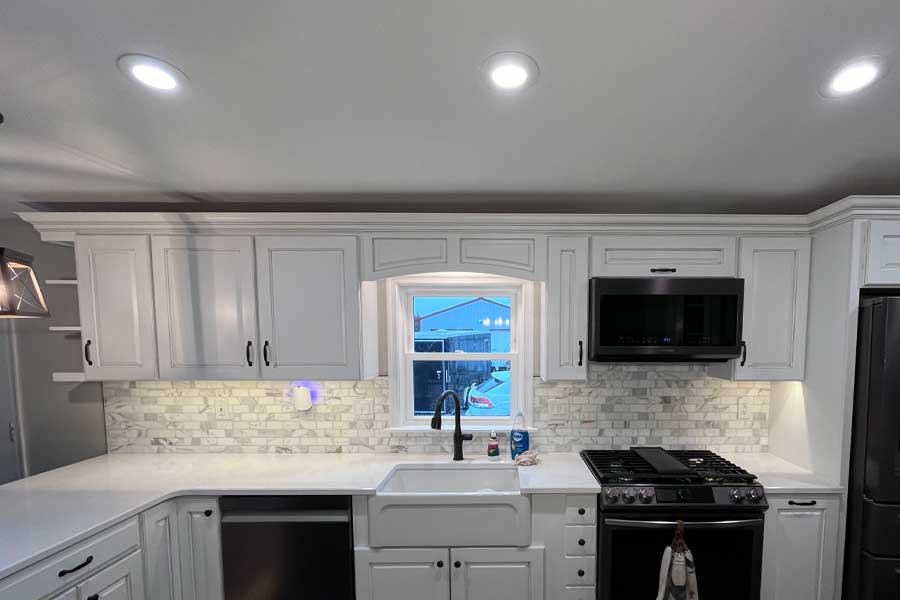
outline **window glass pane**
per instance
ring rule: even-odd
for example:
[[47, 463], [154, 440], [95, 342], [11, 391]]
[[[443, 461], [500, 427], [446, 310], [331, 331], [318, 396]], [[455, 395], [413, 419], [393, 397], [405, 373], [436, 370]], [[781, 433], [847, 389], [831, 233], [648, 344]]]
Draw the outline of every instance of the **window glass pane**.
[[511, 297], [417, 296], [413, 298], [414, 352], [510, 352]]
[[[461, 402], [463, 416], [510, 417], [511, 407], [511, 380], [510, 361], [441, 361], [413, 360], [414, 412], [415, 416], [428, 416], [433, 415], [438, 397], [446, 390], [453, 390], [458, 394]], [[449, 398], [445, 403], [444, 414], [453, 414], [456, 404]]]

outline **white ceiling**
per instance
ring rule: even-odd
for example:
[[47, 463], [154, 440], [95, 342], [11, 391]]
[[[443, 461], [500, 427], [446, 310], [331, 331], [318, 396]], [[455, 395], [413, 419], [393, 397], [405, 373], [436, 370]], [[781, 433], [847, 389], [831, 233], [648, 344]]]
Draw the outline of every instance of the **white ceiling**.
[[[900, 3], [895, 0], [656, 0], [652, 2], [498, 0], [253, 0], [4, 0], [0, 5], [0, 109], [7, 121], [0, 128], [0, 201], [72, 201], [133, 202], [150, 199], [196, 202], [206, 208], [224, 200], [264, 206], [271, 202], [292, 202], [306, 208], [537, 211], [805, 212], [853, 193], [899, 193], [900, 181]], [[484, 86], [477, 70], [486, 56], [501, 50], [520, 50], [534, 57], [542, 68], [538, 83], [516, 97], [497, 96]], [[893, 73], [859, 96], [835, 100], [819, 97], [817, 89], [830, 72], [848, 59], [874, 54], [894, 56]], [[151, 54], [179, 66], [190, 78], [188, 89], [174, 97], [162, 96], [127, 81], [116, 68], [116, 57], [131, 52]]]

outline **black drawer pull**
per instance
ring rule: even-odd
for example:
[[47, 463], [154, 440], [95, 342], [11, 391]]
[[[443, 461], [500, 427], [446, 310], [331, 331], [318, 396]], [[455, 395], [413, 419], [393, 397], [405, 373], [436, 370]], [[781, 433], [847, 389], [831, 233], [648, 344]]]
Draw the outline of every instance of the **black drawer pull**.
[[60, 571], [57, 576], [61, 578], [78, 571], [84, 568], [92, 563], [94, 558], [91, 554], [82, 563], [70, 569], [64, 569]]
[[744, 366], [746, 364], [747, 354], [747, 345], [745, 341], [741, 341], [742, 356], [740, 364], [740, 366]]
[[578, 344], [579, 348], [579, 352], [578, 367], [583, 366], [583, 341], [579, 340]]
[[579, 569], [577, 573], [579, 577], [584, 577], [585, 573], [586, 572], [582, 569]]
[[91, 340], [87, 340], [84, 347], [84, 355], [86, 363], [91, 367], [93, 363], [90, 357], [90, 347], [92, 343]]
[[253, 364], [251, 356], [252, 346], [252, 341], [248, 341], [247, 343], [246, 350], [246, 358], [248, 365], [252, 368]]
[[436, 562], [436, 567], [440, 569], [444, 567], [444, 562], [441, 560], [440, 560]]
[[678, 269], [674, 268], [651, 268], [650, 271], [652, 273], [676, 273]]
[[85, 600], [100, 600], [100, 598], [99, 594], [94, 594], [90, 596]]
[[577, 512], [579, 513], [577, 514], [584, 516], [586, 512], [584, 508], [579, 508]]
[[213, 513], [213, 511], [209, 509], [206, 509], [203, 514], [207, 517], [211, 517]]
[[818, 502], [814, 500], [808, 501], [799, 501], [789, 500], [788, 503], [791, 506], [816, 506]]
[[586, 540], [584, 539], [579, 539], [578, 541], [578, 545], [581, 546], [585, 546], [586, 542]]
[[270, 366], [270, 362], [268, 354], [270, 343], [267, 339], [264, 343], [263, 350], [263, 355], [265, 366]]
[[455, 561], [454, 563], [454, 567], [456, 568], [460, 568], [461, 566], [461, 562], [459, 561]]

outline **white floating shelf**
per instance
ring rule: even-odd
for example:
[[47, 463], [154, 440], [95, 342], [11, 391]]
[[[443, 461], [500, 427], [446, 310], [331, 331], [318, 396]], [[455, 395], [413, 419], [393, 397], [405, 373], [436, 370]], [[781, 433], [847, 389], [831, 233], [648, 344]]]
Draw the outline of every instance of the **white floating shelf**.
[[49, 326], [48, 330], [52, 332], [81, 332], [82, 328], [79, 326]]
[[45, 284], [49, 286], [58, 285], [78, 285], [78, 279], [49, 279], [45, 280]]
[[76, 383], [85, 382], [86, 378], [84, 372], [55, 372], [51, 374], [53, 382], [62, 383]]

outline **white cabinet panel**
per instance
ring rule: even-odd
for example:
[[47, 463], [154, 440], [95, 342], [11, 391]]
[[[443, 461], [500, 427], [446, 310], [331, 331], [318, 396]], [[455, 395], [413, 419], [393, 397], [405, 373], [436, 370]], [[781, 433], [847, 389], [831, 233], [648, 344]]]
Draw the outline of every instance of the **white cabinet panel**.
[[75, 245], [79, 307], [84, 348], [84, 372], [88, 380], [131, 380], [152, 379], [156, 377], [156, 350], [151, 281], [150, 244], [148, 235], [77, 235]]
[[365, 279], [376, 279], [407, 274], [446, 270], [449, 263], [449, 241], [446, 236], [438, 235], [377, 234], [363, 236], [363, 270]]
[[758, 238], [754, 237], [741, 239], [739, 276], [745, 279], [745, 290], [743, 320], [743, 338], [746, 344], [746, 358], [734, 362], [736, 380], [802, 380], [804, 376], [810, 261], [810, 238]]
[[77, 588], [72, 588], [61, 594], [54, 596], [52, 600], [78, 600]]
[[544, 597], [543, 590], [543, 550], [538, 548], [454, 548], [450, 552], [450, 559], [453, 564], [451, 575], [451, 600], [540, 600]]
[[182, 582], [182, 600], [223, 600], [223, 578], [221, 556], [220, 515], [216, 498], [208, 499], [177, 499], [179, 554]]
[[78, 586], [79, 597], [83, 600], [144, 600], [144, 580], [141, 552], [137, 551], [128, 556], [86, 580]]
[[866, 264], [865, 285], [885, 285], [900, 284], [900, 220], [877, 220], [869, 222], [868, 237], [868, 248]]
[[586, 357], [588, 306], [588, 263], [589, 241], [588, 237], [551, 237], [548, 241], [548, 261], [547, 282], [544, 288], [543, 315], [542, 378], [546, 380], [585, 380], [587, 376], [587, 361]]
[[510, 237], [495, 235], [494, 236], [476, 237], [468, 236], [459, 238], [459, 263], [461, 271], [486, 271], [496, 274], [532, 279], [541, 277], [545, 269], [543, 247], [544, 237]]
[[277, 380], [311, 378], [356, 380], [360, 378], [360, 290], [356, 237], [289, 236], [285, 237], [256, 237], [260, 338], [262, 345], [262, 378]]
[[685, 235], [679, 236], [595, 236], [592, 240], [592, 276], [627, 277], [698, 277], [707, 276], [734, 277], [736, 270], [736, 238], [728, 236]]
[[798, 495], [800, 496], [768, 495], [769, 508], [765, 517], [764, 550], [762, 584], [762, 600], [832, 600], [835, 596], [835, 576], [838, 536], [838, 519], [839, 501], [837, 496], [829, 497]]
[[156, 506], [141, 514], [141, 524], [143, 536], [143, 553], [147, 584], [147, 600], [181, 600], [181, 577], [178, 542], [177, 511], [176, 501], [169, 501]]
[[161, 379], [256, 379], [258, 375], [253, 243], [249, 236], [154, 236], [152, 240], [153, 273], [159, 354], [159, 369]]
[[448, 549], [443, 548], [431, 549], [403, 549], [355, 550], [356, 594], [357, 600], [450, 600], [449, 572], [451, 568]]

